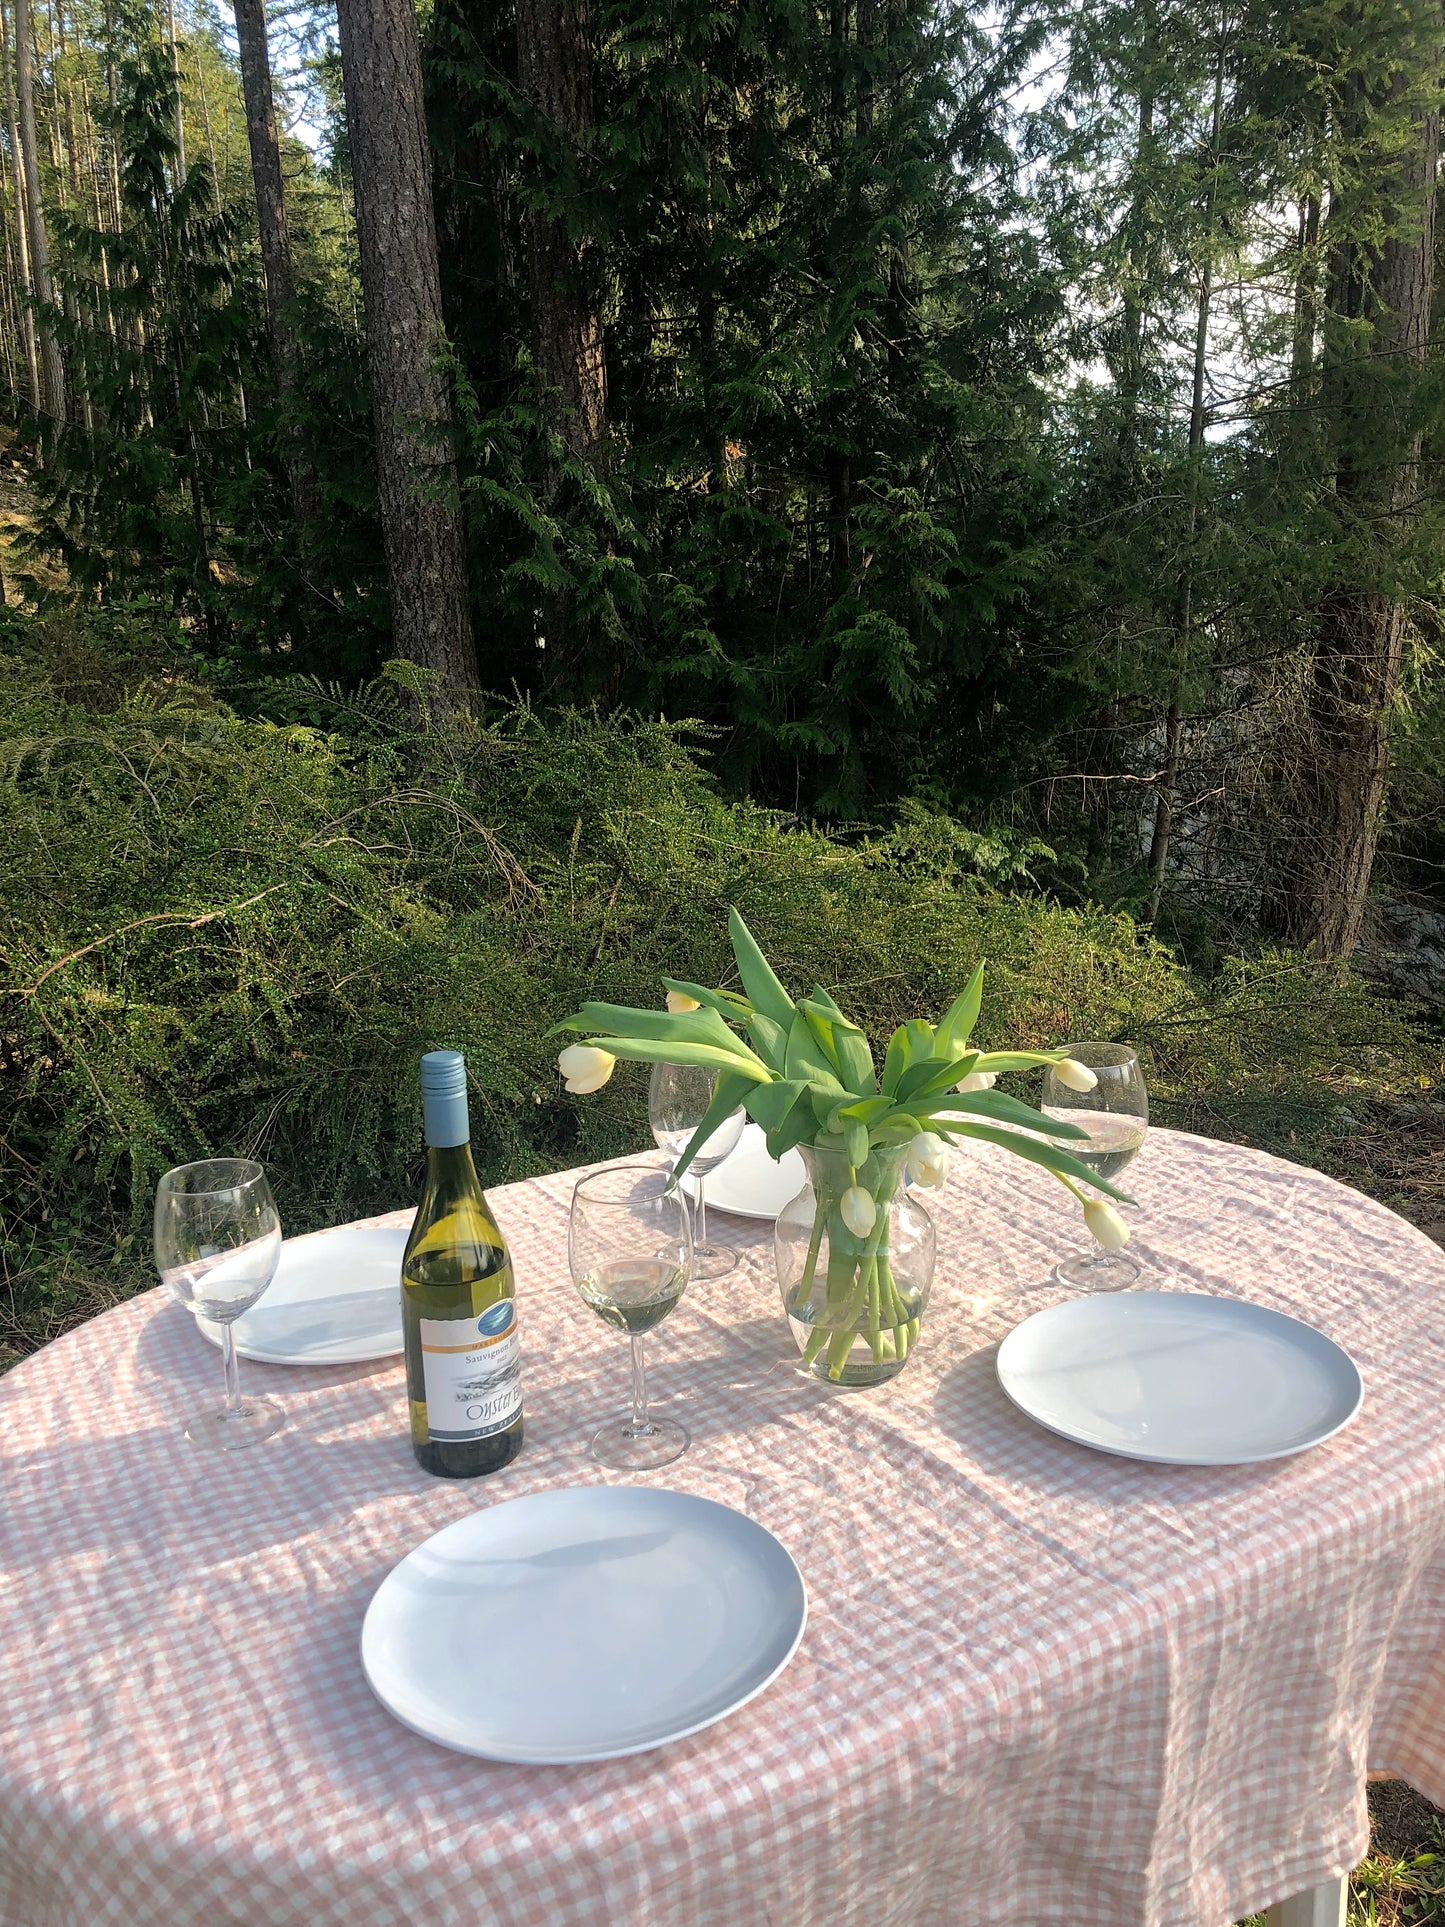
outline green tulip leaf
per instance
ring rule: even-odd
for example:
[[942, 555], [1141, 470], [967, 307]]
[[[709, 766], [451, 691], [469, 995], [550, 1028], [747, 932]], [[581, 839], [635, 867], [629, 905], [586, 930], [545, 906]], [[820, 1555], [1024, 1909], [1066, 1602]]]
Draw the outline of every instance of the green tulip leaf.
[[773, 1071], [780, 1076], [785, 1074], [788, 1033], [778, 1024], [761, 1013], [753, 1012], [747, 1022], [747, 1029], [758, 1052]]
[[795, 1012], [793, 1004], [737, 910], [729, 910], [729, 930], [735, 957], [744, 988], [753, 1007], [786, 1029], [791, 1026]]
[[993, 1091], [982, 1091], [950, 1096], [933, 1108], [935, 1114], [977, 1116], [1042, 1132], [1054, 1139], [1086, 1140], [1089, 1134], [1085, 1129], [1052, 1117], [1004, 1093]]
[[686, 981], [665, 977], [661, 980], [665, 989], [688, 996], [705, 1006], [716, 1010], [726, 1018], [736, 1022], [745, 1021], [751, 1013], [751, 1006], [746, 999], [734, 992], [714, 989]]
[[757, 1087], [750, 1078], [740, 1072], [729, 1071], [718, 1075], [712, 1098], [704, 1115], [674, 1168], [674, 1180], [680, 1179], [704, 1144], [721, 1123], [742, 1105], [750, 1092]]
[[766, 1143], [769, 1155], [775, 1160], [781, 1159], [787, 1152], [806, 1140], [811, 1140], [816, 1134], [816, 1124], [809, 1095], [804, 1091], [779, 1124], [767, 1132]]
[[901, 1101], [909, 1101], [947, 1089], [961, 1081], [968, 1072], [968, 1067], [972, 1061], [971, 1056], [940, 1064], [937, 1059], [927, 1058], [911, 1063], [899, 1081], [895, 1096]]
[[970, 1036], [979, 1014], [981, 1006], [984, 966], [981, 962], [976, 968], [967, 985], [938, 1024], [936, 1050], [939, 1054], [946, 1050], [951, 1057], [959, 1055]]
[[900, 1025], [894, 1031], [887, 1047], [881, 1085], [883, 1093], [890, 1098], [895, 1094], [900, 1079], [909, 1064], [911, 1055], [911, 1045], [906, 1026]]
[[794, 1014], [787, 1038], [785, 1066], [785, 1074], [791, 1079], [828, 1078], [839, 1082], [837, 1067], [818, 1038], [814, 1027], [816, 1020], [810, 1020], [807, 1014], [798, 1009]]
[[1067, 1152], [1033, 1138], [987, 1124], [959, 1121], [951, 1127], [957, 1134], [994, 1143], [1022, 1158], [1040, 1165], [1057, 1174], [1071, 1177], [1096, 1189], [1121, 1202], [1133, 1204], [1136, 1200], [1113, 1185]]
[[797, 1103], [806, 1097], [808, 1088], [803, 1080], [780, 1080], [752, 1086], [744, 1099], [745, 1107], [751, 1117], [767, 1131], [777, 1128]]
[[840, 1076], [846, 1085], [859, 1096], [871, 1095], [877, 1087], [872, 1056], [866, 1035], [861, 1028], [846, 1017], [825, 990], [816, 985], [812, 997], [799, 1003], [799, 1008], [811, 1017], [815, 1015], [828, 1023], [832, 1049]]
[[999, 1072], [1035, 1068], [1056, 1063], [1068, 1055], [1067, 1049], [1059, 1049], [1039, 1052], [1017, 1051], [1003, 1051], [983, 1053], [977, 1059], [973, 1067], [978, 1072]]
[[741, 1060], [736, 1053], [725, 1051], [715, 1046], [638, 1037], [594, 1036], [585, 1040], [589, 1045], [625, 1061], [695, 1065], [717, 1071], [734, 1071], [749, 1079], [755, 1085], [766, 1085], [773, 1081], [766, 1066], [750, 1054]]

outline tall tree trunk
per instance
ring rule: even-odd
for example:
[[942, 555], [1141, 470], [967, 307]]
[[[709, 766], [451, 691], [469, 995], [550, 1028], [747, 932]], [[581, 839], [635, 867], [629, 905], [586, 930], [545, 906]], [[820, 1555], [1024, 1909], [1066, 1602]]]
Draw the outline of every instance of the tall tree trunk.
[[1216, 62], [1210, 142], [1211, 167], [1205, 207], [1205, 241], [1197, 305], [1188, 441], [1189, 506], [1187, 516], [1183, 582], [1174, 629], [1176, 672], [1165, 724], [1164, 762], [1157, 798], [1148, 862], [1152, 880], [1148, 916], [1151, 922], [1158, 918], [1177, 802], [1178, 773], [1184, 732], [1183, 692], [1185, 672], [1190, 654], [1194, 616], [1194, 550], [1198, 526], [1200, 475], [1207, 422], [1205, 395], [1216, 239], [1216, 214], [1227, 34], [1225, 21], [1221, 17]]
[[1307, 402], [1314, 371], [1318, 304], [1316, 255], [1318, 246], [1321, 208], [1319, 196], [1310, 192], [1301, 206], [1299, 219], [1298, 260], [1295, 290], [1291, 353], [1291, 388], [1295, 405], [1302, 408]]
[[1121, 404], [1118, 447], [1126, 463], [1134, 463], [1137, 453], [1137, 419], [1144, 378], [1144, 321], [1157, 243], [1150, 229], [1151, 172], [1153, 163], [1158, 20], [1154, 0], [1147, 0], [1142, 9], [1142, 59], [1137, 109], [1133, 190], [1125, 228], [1125, 254], [1120, 346], [1116, 384]]
[[174, 0], [167, 0], [166, 11], [169, 49], [175, 86], [175, 135], [176, 143], [175, 184], [178, 192], [186, 179], [187, 167], [181, 70], [179, 61]]
[[[30, 0], [15, 0], [15, 54], [18, 106], [18, 132], [23, 169], [32, 279], [37, 300], [45, 307], [55, 308], [55, 288], [50, 268], [48, 238], [41, 201], [31, 52], [32, 26]], [[42, 320], [39, 325], [42, 378], [42, 408], [56, 423], [65, 421], [65, 389], [63, 363], [52, 327]]]
[[445, 345], [417, 28], [413, 0], [339, 0], [338, 17], [347, 123], [351, 148], [379, 488], [395, 646], [400, 657], [441, 675], [443, 701], [461, 709], [479, 689], [468, 606], [465, 525], [458, 494], [449, 398], [441, 359]]
[[300, 447], [300, 427], [296, 419], [297, 349], [289, 312], [294, 295], [294, 275], [270, 71], [264, 0], [234, 0], [251, 161], [265, 284], [269, 333], [278, 394], [286, 420], [289, 447], [287, 465], [293, 507], [299, 529], [304, 532], [318, 511], [316, 476]]
[[[1435, 202], [1439, 133], [1439, 114], [1432, 109], [1417, 114], [1417, 137], [1382, 194], [1386, 238], [1371, 246], [1343, 228], [1332, 248], [1331, 301], [1336, 326], [1369, 322], [1371, 339], [1363, 352], [1348, 337], [1337, 346], [1324, 380], [1338, 423], [1337, 509], [1347, 552], [1359, 552], [1365, 566], [1326, 597], [1317, 622], [1309, 694], [1309, 737], [1302, 800], [1306, 815], [1285, 902], [1288, 935], [1322, 959], [1347, 959], [1359, 941], [1379, 834], [1389, 766], [1390, 741], [1408, 622], [1406, 606], [1391, 589], [1391, 553], [1409, 533], [1420, 488], [1421, 434], [1406, 427], [1393, 446], [1380, 447], [1381, 421], [1411, 418], [1410, 386], [1428, 351], [1434, 275]], [[1373, 572], [1376, 585], [1358, 580]]]
[[[534, 355], [542, 381], [559, 396], [558, 428], [569, 450], [586, 459], [600, 446], [606, 429], [607, 397], [602, 314], [588, 271], [587, 250], [572, 240], [562, 213], [534, 204], [526, 213], [527, 265]], [[563, 150], [574, 155], [594, 127], [589, 0], [517, 0], [519, 78], [524, 93], [558, 132]]]
[[17, 122], [9, 43], [8, 22], [5, 0], [0, 0], [0, 56], [4, 69], [5, 109], [14, 181], [15, 223], [18, 265], [21, 288], [21, 326], [32, 411], [38, 417], [43, 405], [40, 362], [37, 347], [35, 321], [31, 306], [34, 290], [30, 258], [24, 172]]

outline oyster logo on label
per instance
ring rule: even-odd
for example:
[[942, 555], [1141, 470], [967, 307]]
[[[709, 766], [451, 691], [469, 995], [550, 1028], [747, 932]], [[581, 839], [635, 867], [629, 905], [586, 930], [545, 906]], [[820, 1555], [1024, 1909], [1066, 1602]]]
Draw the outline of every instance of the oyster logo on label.
[[491, 1306], [478, 1318], [477, 1329], [482, 1336], [492, 1338], [499, 1336], [507, 1331], [513, 1320], [513, 1305], [511, 1299], [504, 1299]]

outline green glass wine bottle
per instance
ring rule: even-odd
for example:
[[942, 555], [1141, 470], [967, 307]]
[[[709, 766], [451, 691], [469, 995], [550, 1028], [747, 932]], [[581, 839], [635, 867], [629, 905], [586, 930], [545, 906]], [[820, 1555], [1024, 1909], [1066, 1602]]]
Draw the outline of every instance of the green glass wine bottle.
[[429, 1474], [464, 1479], [496, 1471], [517, 1457], [524, 1437], [513, 1273], [507, 1246], [486, 1204], [471, 1156], [464, 1061], [457, 1051], [433, 1051], [421, 1057], [421, 1079], [428, 1166], [425, 1186], [402, 1262], [402, 1304], [412, 1443], [417, 1461]]

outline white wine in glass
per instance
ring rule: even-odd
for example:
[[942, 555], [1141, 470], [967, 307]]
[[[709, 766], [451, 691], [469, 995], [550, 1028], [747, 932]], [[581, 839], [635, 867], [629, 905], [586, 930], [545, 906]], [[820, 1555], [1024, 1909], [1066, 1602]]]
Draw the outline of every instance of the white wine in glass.
[[574, 1189], [569, 1225], [569, 1263], [580, 1297], [605, 1323], [630, 1334], [633, 1396], [631, 1416], [606, 1422], [591, 1439], [591, 1456], [601, 1464], [624, 1470], [651, 1470], [674, 1461], [687, 1449], [690, 1434], [681, 1423], [649, 1414], [642, 1347], [643, 1335], [661, 1322], [683, 1296], [691, 1273], [692, 1233], [689, 1207], [667, 1173], [648, 1166], [624, 1165], [602, 1169], [578, 1181]]

